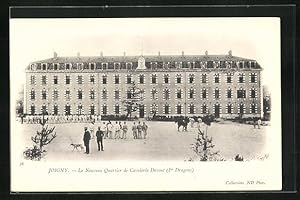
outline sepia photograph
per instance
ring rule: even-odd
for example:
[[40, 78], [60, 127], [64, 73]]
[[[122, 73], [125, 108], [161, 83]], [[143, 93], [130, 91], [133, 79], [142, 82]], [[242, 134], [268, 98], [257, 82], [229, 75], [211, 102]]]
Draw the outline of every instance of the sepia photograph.
[[[10, 78], [11, 176], [11, 188], [13, 192], [32, 191], [179, 191], [281, 190], [281, 116], [280, 53], [280, 19], [267, 17], [206, 18], [194, 18], [111, 18], [31, 19], [10, 19]], [[59, 185], [50, 184], [59, 181]]]

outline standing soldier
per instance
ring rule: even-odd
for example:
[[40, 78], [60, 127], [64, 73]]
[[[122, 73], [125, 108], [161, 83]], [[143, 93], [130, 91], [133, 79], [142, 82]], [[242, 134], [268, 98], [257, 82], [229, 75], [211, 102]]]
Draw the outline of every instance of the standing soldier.
[[120, 137], [120, 126], [117, 121], [115, 125], [114, 124], [114, 128], [115, 134], [114, 139], [119, 139]]
[[132, 128], [133, 135], [134, 139], [137, 139], [137, 127], [134, 121]]
[[139, 121], [137, 126], [138, 134], [137, 138], [140, 139], [142, 139], [142, 125], [140, 123], [140, 121]]
[[126, 122], [124, 122], [122, 129], [123, 130], [122, 139], [126, 139], [126, 136], [128, 129]]
[[148, 127], [145, 122], [143, 122], [142, 129], [144, 135], [144, 139], [146, 139], [147, 131]]
[[112, 131], [113, 127], [111, 122], [109, 121], [107, 125], [107, 131], [109, 139], [112, 139]]
[[[97, 131], [96, 134], [98, 147], [98, 151], [100, 151], [100, 147], [101, 145], [101, 151], [105, 151], [103, 149], [103, 139], [104, 133], [102, 127], [104, 126], [101, 126], [101, 129], [99, 126]], [[99, 143], [100, 141], [100, 144]]]
[[89, 131], [88, 132], [87, 127], [85, 127], [84, 130], [85, 130], [83, 139], [85, 147], [86, 147], [86, 152], [84, 153], [89, 154], [89, 142], [91, 138]]

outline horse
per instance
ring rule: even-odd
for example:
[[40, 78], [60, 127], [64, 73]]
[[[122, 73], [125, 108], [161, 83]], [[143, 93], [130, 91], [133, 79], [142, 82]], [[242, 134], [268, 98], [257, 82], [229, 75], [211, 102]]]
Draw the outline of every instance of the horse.
[[187, 126], [189, 122], [189, 120], [186, 116], [185, 118], [181, 118], [175, 119], [175, 123], [177, 123], [178, 127], [178, 131], [180, 131], [180, 127], [183, 126], [183, 131], [187, 131]]

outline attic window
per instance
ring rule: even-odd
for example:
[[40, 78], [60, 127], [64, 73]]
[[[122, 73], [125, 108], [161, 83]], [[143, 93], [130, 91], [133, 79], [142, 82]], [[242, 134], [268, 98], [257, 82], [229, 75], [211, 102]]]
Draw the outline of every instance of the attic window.
[[47, 65], [48, 64], [44, 63], [42, 65], [42, 70], [46, 70]]
[[82, 70], [83, 68], [83, 64], [81, 63], [76, 64], [78, 65], [78, 70]]
[[95, 63], [90, 63], [90, 69], [93, 70], [95, 69]]
[[59, 64], [55, 63], [52, 65], [54, 66], [54, 70], [58, 70], [58, 65]]
[[70, 63], [66, 63], [66, 70], [70, 70]]

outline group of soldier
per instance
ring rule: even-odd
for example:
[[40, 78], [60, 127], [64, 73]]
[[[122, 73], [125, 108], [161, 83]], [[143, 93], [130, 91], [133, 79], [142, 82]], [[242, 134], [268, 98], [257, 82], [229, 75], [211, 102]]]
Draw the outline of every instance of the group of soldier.
[[[97, 130], [95, 129], [96, 125], [94, 120], [90, 124], [89, 129], [88, 127], [84, 127], [84, 134], [83, 138], [84, 144], [86, 148], [86, 152], [85, 153], [89, 154], [89, 143], [91, 139], [96, 137], [96, 139], [98, 147], [98, 151], [104, 151], [103, 146], [103, 139], [125, 139], [127, 138], [128, 126], [125, 120], [123, 123], [117, 121], [113, 123], [109, 120], [107, 123], [103, 121], [97, 128]], [[133, 124], [131, 129], [132, 131], [133, 139], [146, 139], [148, 129], [148, 125], [144, 122], [142, 124], [139, 120], [139, 122], [133, 122]]]

